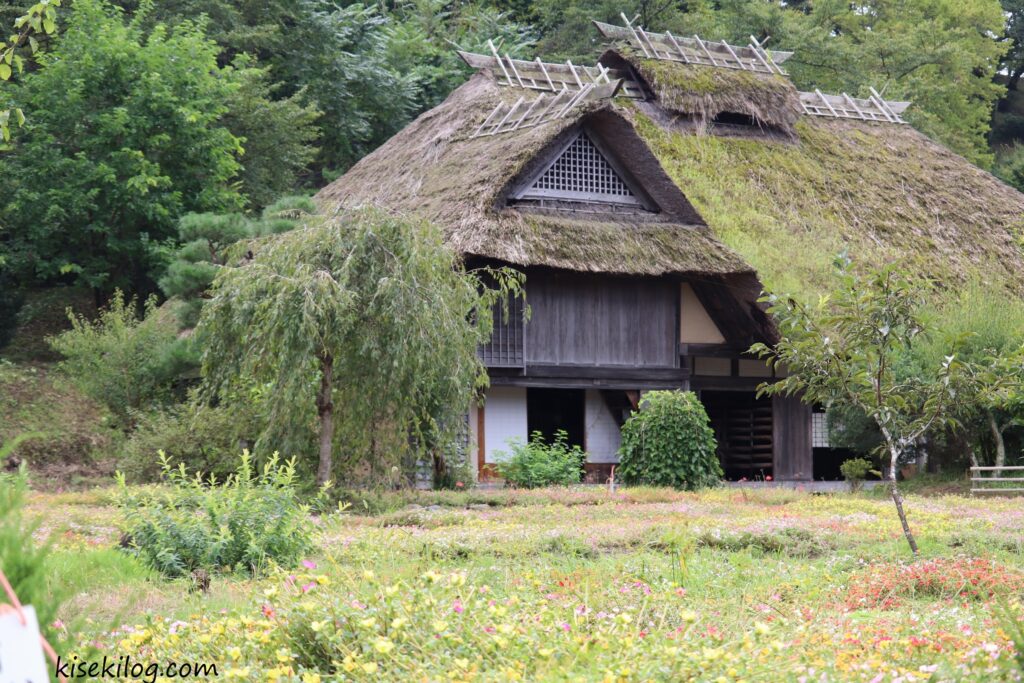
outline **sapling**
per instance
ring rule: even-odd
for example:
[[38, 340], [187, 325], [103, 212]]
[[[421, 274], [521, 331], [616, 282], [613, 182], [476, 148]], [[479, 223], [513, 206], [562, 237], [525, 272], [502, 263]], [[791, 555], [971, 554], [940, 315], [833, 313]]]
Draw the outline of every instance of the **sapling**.
[[854, 272], [847, 257], [836, 260], [838, 285], [831, 295], [821, 297], [815, 306], [808, 306], [788, 297], [766, 296], [781, 337], [774, 345], [757, 343], [750, 350], [787, 375], [776, 382], [759, 386], [759, 395], [800, 395], [805, 402], [829, 405], [836, 403], [857, 407], [878, 426], [888, 458], [887, 477], [891, 493], [908, 545], [915, 556], [919, 550], [905, 514], [904, 502], [897, 480], [897, 467], [919, 439], [935, 427], [955, 424], [949, 408], [964, 380], [963, 366], [951, 351], [934, 365], [908, 373], [898, 371], [899, 359], [928, 337], [920, 314], [928, 283], [910, 278], [892, 265], [861, 275]]

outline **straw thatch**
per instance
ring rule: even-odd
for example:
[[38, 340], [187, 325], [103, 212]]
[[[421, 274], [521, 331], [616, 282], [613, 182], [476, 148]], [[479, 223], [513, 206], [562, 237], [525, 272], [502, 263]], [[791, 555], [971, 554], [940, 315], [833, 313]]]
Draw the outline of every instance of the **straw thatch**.
[[733, 113], [750, 116], [762, 125], [790, 134], [802, 111], [798, 91], [790, 81], [781, 75], [690, 64], [640, 57], [627, 50], [609, 50], [601, 58], [602, 63], [612, 65], [628, 63], [643, 85], [654, 95], [657, 105], [663, 110], [688, 116], [703, 124], [710, 123], [718, 114]]
[[[592, 104], [568, 117], [527, 130], [474, 139], [469, 136], [500, 99], [515, 99], [527, 91], [497, 86], [488, 71], [481, 72], [318, 195], [321, 201], [348, 205], [377, 204], [396, 211], [415, 212], [445, 227], [453, 246], [465, 254], [489, 257], [517, 264], [634, 274], [750, 272], [751, 263], [769, 288], [808, 295], [830, 287], [834, 255], [845, 250], [859, 263], [901, 262], [909, 269], [951, 285], [975, 279], [1024, 294], [1024, 195], [906, 125], [800, 116], [795, 90], [738, 71], [668, 62], [653, 65], [629, 58], [657, 99], [639, 104], [623, 99]], [[510, 188], [581, 122], [599, 127], [665, 212], [652, 220], [625, 222], [614, 216], [597, 221], [516, 211], [504, 203]], [[792, 137], [699, 135], [678, 111], [707, 116], [718, 109], [744, 112], [777, 126], [791, 125]], [[700, 105], [702, 88], [713, 99], [717, 87], [727, 91], [712, 105]]]
[[[498, 87], [489, 74], [477, 74], [435, 109], [427, 112], [317, 195], [320, 202], [345, 206], [378, 205], [393, 211], [415, 213], [445, 228], [450, 244], [462, 254], [491, 258], [523, 266], [536, 265], [584, 271], [647, 275], [671, 273], [710, 274], [749, 273], [752, 269], [714, 237], [662, 170], [628, 123], [606, 103], [585, 107], [562, 119], [512, 133], [472, 138], [472, 133], [497, 102], [523, 94]], [[599, 128], [609, 126], [612, 147], [624, 145], [643, 158], [630, 161], [643, 188], [656, 199], [663, 212], [647, 219], [637, 216], [610, 217], [595, 221], [569, 215], [519, 211], [505, 207], [506, 194], [544, 158], [543, 153], [584, 121]]]

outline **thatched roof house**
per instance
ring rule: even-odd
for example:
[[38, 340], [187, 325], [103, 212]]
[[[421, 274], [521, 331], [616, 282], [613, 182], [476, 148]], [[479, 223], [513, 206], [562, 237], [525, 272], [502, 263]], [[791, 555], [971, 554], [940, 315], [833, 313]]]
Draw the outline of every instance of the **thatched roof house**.
[[755, 42], [743, 47], [599, 24], [613, 44], [593, 67], [514, 60], [502, 55], [462, 55], [478, 71], [471, 79], [318, 194], [321, 205], [377, 205], [431, 219], [444, 229], [452, 246], [468, 259], [523, 267], [534, 319], [502, 330], [484, 354], [494, 387], [473, 421], [482, 472], [506, 437], [553, 427], [538, 416], [578, 399], [539, 391], [579, 391], [579, 411], [559, 408], [563, 424], [580, 420], [578, 439], [601, 462], [614, 462], [617, 431], [610, 428], [641, 389], [683, 387], [700, 391], [717, 432], [726, 470], [732, 476], [812, 477], [815, 470], [811, 412], [794, 401], [754, 399], [752, 390], [765, 376], [743, 352], [752, 340], [773, 338], [772, 325], [756, 302], [762, 280], [771, 289], [808, 294], [828, 284], [833, 257], [842, 250], [864, 262], [898, 261], [947, 283], [979, 278], [1017, 293], [1024, 291], [1024, 196], [913, 129], [899, 116], [909, 103], [886, 102], [873, 90], [868, 98], [798, 92], [779, 65], [789, 53], [770, 53]]

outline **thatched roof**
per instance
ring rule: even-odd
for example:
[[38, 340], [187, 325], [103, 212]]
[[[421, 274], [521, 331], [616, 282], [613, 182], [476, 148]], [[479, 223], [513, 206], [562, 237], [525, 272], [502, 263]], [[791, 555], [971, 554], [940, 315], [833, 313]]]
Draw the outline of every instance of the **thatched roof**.
[[802, 110], [799, 93], [793, 84], [785, 76], [750, 71], [695, 65], [636, 56], [631, 50], [608, 50], [600, 59], [600, 63], [621, 68], [623, 61], [631, 66], [641, 82], [655, 97], [657, 105], [666, 111], [686, 115], [704, 123], [710, 123], [717, 115], [728, 112], [747, 115], [764, 124], [791, 135]]
[[[1024, 195], [906, 125], [803, 116], [796, 91], [784, 79], [704, 66], [640, 59], [617, 52], [654, 96], [645, 103], [623, 98], [591, 104], [567, 117], [529, 129], [473, 139], [469, 136], [501, 98], [518, 98], [525, 90], [498, 86], [489, 71], [481, 71], [440, 105], [426, 113], [317, 196], [321, 201], [353, 205], [375, 203], [397, 211], [416, 212], [446, 227], [453, 245], [464, 253], [495, 258], [517, 264], [636, 274], [750, 272], [735, 252], [755, 267], [768, 288], [806, 294], [829, 288], [834, 256], [844, 250], [861, 263], [902, 261], [910, 269], [952, 284], [975, 278], [1024, 293]], [[600, 127], [637, 170], [644, 187], [671, 209], [657, 220], [634, 225], [522, 213], [504, 206], [509, 188], [581, 121]], [[784, 138], [767, 135], [727, 136], [695, 130], [687, 118], [712, 116], [715, 111], [739, 111], [792, 132]]]
[[[491, 75], [482, 72], [451, 94], [445, 102], [423, 115], [317, 195], [318, 201], [346, 206], [377, 205], [395, 211], [413, 213], [442, 225], [452, 246], [463, 254], [495, 259], [518, 265], [539, 265], [583, 271], [649, 275], [669, 273], [710, 274], [749, 273], [753, 270], [713, 236], [669, 179], [623, 115], [608, 102], [577, 108], [565, 117], [527, 129], [491, 136], [471, 137], [475, 129], [499, 101], [523, 94], [496, 85]], [[633, 216], [612, 217], [596, 221], [564, 215], [521, 212], [504, 206], [509, 189], [534, 170], [546, 149], [556, 147], [584, 121], [589, 127], [608, 131], [604, 138], [615, 152], [630, 156], [630, 166], [639, 183], [664, 211], [648, 220]]]

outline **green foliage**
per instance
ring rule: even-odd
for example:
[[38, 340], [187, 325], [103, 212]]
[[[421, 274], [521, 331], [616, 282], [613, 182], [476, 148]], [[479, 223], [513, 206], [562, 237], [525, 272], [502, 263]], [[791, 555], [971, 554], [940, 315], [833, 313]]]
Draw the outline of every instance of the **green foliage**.
[[14, 276], [4, 265], [0, 259], [0, 349], [7, 345], [13, 338], [17, 329], [18, 321], [18, 314], [24, 304], [24, 293]]
[[[308, 453], [314, 434], [303, 427], [317, 425], [320, 440], [318, 477], [321, 483], [330, 478], [333, 447], [340, 446], [343, 464], [368, 464], [378, 473], [398, 464], [409, 451], [428, 457], [435, 444], [445, 443], [486, 376], [477, 356], [477, 346], [489, 338], [493, 316], [473, 314], [488, 309], [509, 291], [518, 293], [522, 277], [506, 270], [465, 271], [434, 226], [376, 211], [342, 213], [330, 221], [317, 221], [254, 246], [254, 260], [244, 267], [220, 269], [197, 330], [204, 340], [203, 370], [207, 394], [213, 397], [234, 391], [240, 382], [252, 381], [266, 389], [267, 421], [256, 445], [271, 444], [294, 453]], [[498, 288], [487, 284], [484, 277], [498, 279]]]
[[312, 200], [304, 197], [287, 196], [279, 199], [263, 209], [260, 219], [251, 219], [240, 213], [219, 214], [213, 213], [187, 214], [178, 222], [178, 238], [182, 245], [172, 256], [164, 274], [159, 280], [160, 287], [168, 297], [176, 297], [184, 303], [178, 310], [182, 327], [194, 327], [198, 320], [204, 297], [220, 267], [227, 265], [229, 249], [241, 240], [284, 232], [293, 229], [299, 222], [315, 214], [316, 208]]
[[169, 460], [184, 464], [191, 470], [223, 480], [233, 473], [237, 465], [237, 454], [242, 445], [256, 432], [258, 423], [249, 403], [235, 400], [219, 406], [207, 406], [194, 400], [138, 414], [135, 429], [119, 452], [118, 466], [131, 482], [152, 482], [160, 479], [161, 468], [157, 453], [163, 451]]
[[247, 61], [239, 60], [235, 65], [239, 86], [226, 100], [227, 111], [223, 120], [225, 126], [238, 138], [243, 149], [241, 160], [242, 167], [239, 177], [242, 189], [251, 208], [260, 209], [272, 203], [277, 198], [294, 191], [308, 176], [307, 169], [317, 156], [320, 131], [315, 125], [322, 115], [314, 103], [305, 103], [308, 98], [304, 89], [300, 89], [292, 95], [281, 97], [275, 95], [283, 85], [271, 82], [270, 68], [246, 68]]
[[178, 340], [176, 320], [168, 311], [157, 308], [153, 297], [145, 303], [143, 319], [136, 318], [136, 300], [128, 300], [118, 291], [95, 321], [68, 312], [73, 328], [49, 340], [52, 347], [64, 357], [58, 366], [86, 395], [107, 406], [123, 426], [132, 426], [135, 412], [171, 399], [174, 385], [189, 362], [188, 340]]
[[840, 467], [840, 471], [843, 477], [850, 485], [852, 491], [856, 491], [860, 489], [868, 473], [871, 472], [872, 465], [871, 461], [864, 458], [851, 458], [841, 463]]
[[[26, 62], [22, 54], [27, 46], [31, 55], [35, 55], [39, 49], [37, 36], [54, 34], [57, 29], [57, 7], [61, 5], [61, 0], [41, 0], [14, 19], [15, 34], [5, 40], [0, 37], [0, 82], [10, 81], [16, 72], [20, 76], [24, 71]], [[19, 127], [25, 124], [25, 116], [21, 108], [0, 108], [0, 150], [5, 149], [11, 137], [10, 128], [12, 121]]]
[[[27, 470], [23, 466], [13, 473], [5, 471], [5, 460], [19, 439], [15, 439], [0, 449], [0, 566], [22, 604], [34, 605], [42, 632], [51, 643], [56, 643], [57, 634], [53, 625], [59, 605], [66, 595], [66, 586], [52, 586], [47, 579], [49, 551], [49, 545], [40, 545], [33, 536], [40, 525], [26, 518], [25, 509], [28, 486]], [[5, 595], [0, 598], [0, 603], [8, 603]]]
[[150, 288], [156, 267], [151, 244], [174, 236], [177, 217], [189, 211], [226, 211], [242, 206], [243, 199], [233, 181], [239, 170], [240, 142], [221, 121], [232, 93], [239, 87], [232, 72], [217, 67], [217, 48], [196, 25], [185, 21], [171, 32], [159, 26], [146, 34], [100, 0], [79, 0], [68, 13], [67, 30], [50, 53], [40, 60], [43, 66], [10, 89], [14, 102], [32, 111], [32, 117], [16, 137], [12, 149], [0, 157], [0, 169], [5, 185], [0, 201], [0, 224], [8, 261], [22, 279], [44, 282], [72, 278], [106, 294], [119, 287], [132, 292]]
[[618, 473], [627, 484], [643, 484], [697, 490], [716, 485], [723, 475], [717, 455], [717, 445], [704, 408], [696, 395], [691, 392], [671, 391], [654, 391], [644, 393], [639, 411], [634, 411], [623, 427]]
[[1024, 145], [1015, 143], [1009, 149], [1002, 152], [998, 155], [992, 172], [1002, 180], [1020, 191], [1024, 191]]
[[918, 440], [939, 426], [957, 426], [952, 406], [959, 392], [973, 384], [966, 368], [951, 348], [939, 360], [908, 372], [905, 360], [933, 334], [922, 315], [928, 284], [903, 274], [892, 264], [862, 275], [855, 272], [845, 255], [836, 259], [838, 286], [830, 296], [822, 296], [815, 307], [809, 307], [789, 297], [773, 295], [766, 297], [782, 338], [772, 347], [759, 343], [750, 348], [773, 368], [786, 368], [787, 376], [772, 384], [761, 384], [759, 394], [799, 395], [806, 402], [831, 406], [839, 403], [860, 411], [877, 425], [889, 456], [887, 479], [911, 552], [917, 554], [917, 545], [907, 522], [897, 482], [897, 469], [902, 460], [910, 455]]
[[577, 444], [570, 447], [567, 443], [567, 433], [563, 430], [558, 430], [551, 444], [547, 442], [541, 432], [534, 432], [527, 444], [516, 438], [509, 443], [511, 453], [499, 452], [498, 474], [504, 479], [506, 484], [518, 488], [536, 488], [548, 486], [565, 486], [579, 483], [587, 455]]
[[242, 570], [257, 574], [273, 563], [286, 567], [292, 567], [311, 546], [311, 525], [308, 506], [301, 503], [302, 496], [296, 485], [294, 461], [280, 462], [276, 453], [257, 471], [248, 452], [244, 451], [233, 474], [221, 483], [212, 477], [205, 480], [199, 472], [192, 476], [184, 464], [174, 468], [164, 453], [160, 454], [162, 471], [169, 487], [152, 489], [128, 488], [123, 475], [119, 475], [120, 503], [125, 519], [125, 530], [131, 540], [131, 551], [152, 567], [169, 577], [186, 576], [195, 569], [222, 570]]

